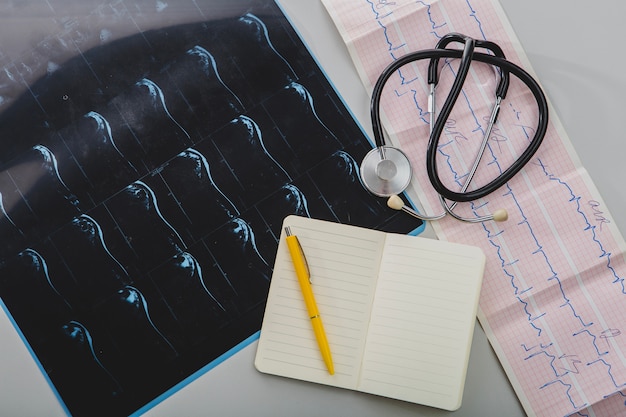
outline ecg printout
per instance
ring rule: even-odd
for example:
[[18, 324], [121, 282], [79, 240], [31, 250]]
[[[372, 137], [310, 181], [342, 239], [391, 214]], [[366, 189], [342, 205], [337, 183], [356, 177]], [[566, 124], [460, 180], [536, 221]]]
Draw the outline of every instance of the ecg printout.
[[[626, 413], [626, 338], [624, 324], [626, 301], [624, 241], [611, 219], [596, 188], [580, 163], [559, 120], [551, 112], [549, 128], [543, 144], [528, 165], [510, 182], [488, 198], [458, 208], [464, 215], [483, 215], [502, 207], [509, 211], [509, 221], [502, 223], [488, 222], [481, 225], [468, 225], [449, 218], [433, 224], [440, 238], [480, 246], [487, 254], [487, 267], [480, 301], [479, 318], [527, 413], [534, 416], [614, 416]], [[342, 36], [364, 83], [370, 91], [382, 69], [395, 59], [411, 51], [433, 48], [441, 37], [450, 32], [459, 32], [475, 38], [493, 40], [502, 47], [508, 59], [530, 71], [530, 66], [500, 5], [494, 0], [439, 1], [323, 0]], [[413, 165], [415, 190], [427, 214], [442, 210], [426, 176], [425, 159], [429, 125], [427, 97], [426, 63], [406, 65], [391, 78], [384, 92], [381, 106], [386, 129], [392, 141], [407, 153]], [[482, 64], [473, 64], [463, 91], [447, 124], [438, 149], [438, 162], [443, 180], [449, 188], [462, 186], [486, 127], [498, 78], [493, 68]], [[532, 95], [512, 76], [511, 85], [474, 184], [483, 185], [505, 169], [531, 139], [536, 127], [536, 107]], [[440, 63], [439, 100], [443, 101], [456, 69], [455, 61]]]

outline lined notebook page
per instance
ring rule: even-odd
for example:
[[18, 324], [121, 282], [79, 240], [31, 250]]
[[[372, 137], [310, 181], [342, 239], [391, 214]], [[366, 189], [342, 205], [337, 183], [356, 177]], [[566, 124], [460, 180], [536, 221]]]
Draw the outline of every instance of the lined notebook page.
[[321, 356], [312, 328], [285, 240], [284, 231], [281, 236], [259, 342], [255, 364], [259, 371], [299, 379], [347, 388], [356, 389], [358, 380], [376, 284], [377, 275], [385, 237], [385, 233], [333, 223], [293, 216], [285, 218], [284, 225], [290, 226], [292, 233], [298, 237], [310, 269], [313, 290], [327, 335], [334, 363], [335, 375], [329, 375]]
[[485, 259], [481, 249], [416, 237], [388, 234], [380, 270], [363, 364], [362, 379], [359, 390], [454, 411], [460, 407]]

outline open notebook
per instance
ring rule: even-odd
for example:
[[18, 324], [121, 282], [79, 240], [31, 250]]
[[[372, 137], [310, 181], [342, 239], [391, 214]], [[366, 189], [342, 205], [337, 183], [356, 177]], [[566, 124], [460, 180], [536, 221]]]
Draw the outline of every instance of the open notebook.
[[449, 410], [460, 408], [485, 260], [484, 254], [479, 248], [407, 235], [394, 234], [290, 215], [284, 222], [298, 238], [308, 262], [314, 292], [332, 352], [335, 374], [329, 374], [321, 357], [282, 231], [255, 362], [256, 368], [262, 372], [365, 392]]

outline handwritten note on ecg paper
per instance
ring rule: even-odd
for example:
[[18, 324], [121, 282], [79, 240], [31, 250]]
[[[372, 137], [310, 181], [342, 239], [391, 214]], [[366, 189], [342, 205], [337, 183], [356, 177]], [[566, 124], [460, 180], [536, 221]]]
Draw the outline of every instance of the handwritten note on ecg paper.
[[[499, 224], [468, 225], [452, 220], [444, 220], [435, 225], [439, 238], [480, 246], [487, 256], [487, 268], [480, 300], [479, 318], [527, 413], [538, 416], [590, 415], [613, 416], [626, 414], [626, 266], [624, 254], [625, 243], [606, 210], [597, 190], [579, 161], [556, 115], [552, 112], [550, 126], [543, 145], [527, 167], [503, 188], [488, 198], [465, 207], [466, 213], [484, 214], [502, 207], [509, 211], [509, 221]], [[394, 59], [412, 51], [433, 48], [440, 37], [450, 32], [459, 32], [480, 39], [495, 41], [503, 48], [508, 59], [530, 71], [530, 66], [497, 0], [441, 0], [437, 1], [393, 0], [323, 0], [345, 41], [365, 86], [371, 89], [382, 69]], [[425, 159], [428, 131], [426, 63], [403, 67], [387, 85], [382, 102], [383, 116], [389, 137], [409, 155], [415, 170], [416, 192], [427, 213], [440, 212], [439, 204], [426, 176]], [[466, 86], [447, 125], [438, 150], [443, 178], [461, 188], [487, 124], [498, 76], [492, 67], [473, 63]], [[518, 80], [513, 80], [477, 177], [476, 184], [486, 183], [507, 167], [533, 135], [536, 124], [536, 104]], [[454, 75], [455, 62], [441, 63], [441, 80], [439, 86], [443, 100]]]

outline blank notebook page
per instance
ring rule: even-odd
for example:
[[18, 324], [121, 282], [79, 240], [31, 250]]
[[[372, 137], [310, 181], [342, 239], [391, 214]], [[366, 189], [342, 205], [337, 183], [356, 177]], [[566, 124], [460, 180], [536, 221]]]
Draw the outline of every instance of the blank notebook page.
[[387, 234], [385, 251], [383, 256], [366, 347], [359, 390], [450, 410], [460, 407], [462, 396], [485, 260], [483, 252], [477, 248], [410, 236]]
[[305, 254], [311, 275], [312, 287], [332, 353], [335, 375], [329, 375], [321, 356], [285, 240], [284, 230], [280, 240], [255, 363], [259, 371], [320, 383], [353, 389], [357, 386], [375, 289], [379, 263], [382, 255], [384, 233], [337, 224], [290, 216], [284, 222], [298, 238]]

